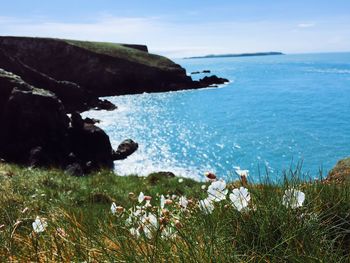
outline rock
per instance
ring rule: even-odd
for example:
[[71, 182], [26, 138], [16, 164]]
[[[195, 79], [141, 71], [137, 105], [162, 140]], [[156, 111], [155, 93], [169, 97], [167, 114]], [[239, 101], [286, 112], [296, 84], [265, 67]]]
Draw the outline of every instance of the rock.
[[[70, 125], [73, 126], [69, 128], [69, 139], [71, 148], [71, 152], [73, 152], [77, 159], [84, 163], [91, 161], [97, 168], [113, 168], [112, 149], [108, 135], [101, 129], [95, 125], [91, 124], [84, 123], [84, 126], [76, 125]], [[81, 116], [76, 113], [80, 117], [76, 116], [75, 118], [79, 120], [80, 123]]]
[[171, 172], [166, 171], [163, 171], [155, 173], [159, 176], [164, 177], [171, 178], [175, 177], [175, 174]]
[[117, 107], [117, 106], [113, 104], [113, 103], [107, 100], [99, 100], [97, 104], [96, 103], [96, 107], [95, 109], [99, 110], [103, 110], [112, 111], [118, 108]]
[[174, 176], [176, 175], [171, 172], [161, 171], [162, 172], [157, 172], [149, 174], [147, 177], [147, 179], [151, 185], [155, 185], [156, 184], [163, 179], [172, 178], [176, 177]]
[[84, 127], [84, 122], [81, 116], [78, 112], [73, 112], [71, 115], [71, 127], [77, 130], [82, 130]]
[[126, 139], [128, 140], [124, 140], [118, 147], [116, 152], [115, 150], [112, 155], [113, 160], [120, 160], [125, 159], [132, 154], [138, 149], [138, 143], [137, 143], [130, 139]]
[[0, 119], [4, 109], [5, 105], [9, 98], [13, 89], [16, 87], [19, 89], [26, 90], [31, 90], [32, 86], [25, 82], [18, 76], [10, 72], [4, 70], [0, 68]]
[[44, 152], [42, 147], [41, 146], [37, 146], [37, 147], [32, 148], [30, 152], [29, 159], [29, 165], [32, 167], [37, 167], [44, 166], [48, 164], [47, 161], [46, 155]]
[[63, 103], [67, 111], [69, 111], [73, 109], [78, 110], [87, 110], [90, 103], [93, 107], [100, 101], [94, 97], [90, 95], [78, 85], [74, 83], [67, 81], [59, 81], [43, 73], [38, 71], [22, 62], [16, 57], [12, 57], [5, 52], [4, 50], [0, 49], [0, 66], [5, 70], [13, 73], [22, 77], [20, 78], [27, 83], [36, 87], [54, 92]]
[[201, 72], [207, 74], [210, 73], [212, 72], [209, 70], [204, 70]]
[[330, 182], [334, 182], [341, 183], [350, 180], [350, 157], [342, 160], [338, 161], [334, 168], [330, 171], [326, 179], [326, 181]]
[[83, 169], [79, 163], [75, 163], [68, 165], [65, 170], [66, 173], [73, 176], [80, 177], [84, 176], [84, 174]]
[[201, 86], [205, 87], [213, 85], [223, 84], [229, 82], [229, 80], [228, 79], [220, 78], [215, 75], [211, 75], [213, 76], [206, 76], [202, 79], [199, 80], [200, 85], [203, 85]]
[[195, 71], [190, 73], [193, 75], [202, 73], [199, 71]]
[[36, 151], [32, 152], [33, 158], [41, 151], [45, 152], [47, 158], [51, 164], [57, 164], [62, 162], [62, 158], [66, 155], [67, 139], [67, 132], [69, 120], [65, 113], [64, 107], [59, 99], [52, 92], [34, 88], [28, 85], [20, 87], [23, 89], [14, 88], [4, 106], [3, 114], [1, 120], [2, 126], [1, 131], [0, 144], [5, 158], [9, 161], [23, 163], [27, 163], [32, 150], [38, 146], [42, 147], [40, 151], [37, 148]]
[[84, 120], [84, 123], [91, 124], [101, 123], [100, 122], [100, 120], [93, 118], [86, 117]]

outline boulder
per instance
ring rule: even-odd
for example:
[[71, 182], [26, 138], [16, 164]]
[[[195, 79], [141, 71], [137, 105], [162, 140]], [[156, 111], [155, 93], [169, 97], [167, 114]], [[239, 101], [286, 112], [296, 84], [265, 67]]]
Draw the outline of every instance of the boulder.
[[132, 154], [138, 149], [138, 143], [137, 143], [130, 139], [126, 139], [118, 146], [117, 151], [113, 151], [113, 152], [112, 156], [113, 160], [120, 160], [125, 159]]
[[67, 165], [67, 167], [65, 169], [65, 173], [66, 173], [73, 176], [80, 177], [84, 176], [84, 172], [83, 169], [79, 163], [74, 163]]
[[32, 86], [23, 81], [20, 77], [10, 72], [6, 71], [1, 68], [0, 69], [0, 119], [4, 109], [5, 105], [9, 98], [13, 89], [16, 87], [20, 89], [27, 90], [33, 89], [32, 88]]
[[34, 88], [29, 86], [25, 86], [20, 89], [16, 87], [12, 91], [8, 100], [5, 104], [1, 121], [2, 125], [1, 143], [5, 158], [9, 161], [24, 163], [28, 161], [31, 155], [36, 156], [37, 151], [31, 152], [35, 148], [40, 147], [52, 164], [56, 164], [61, 162], [63, 157], [66, 153], [67, 141], [67, 132], [69, 120], [65, 113], [64, 108], [60, 100], [52, 93], [48, 91]]
[[155, 185], [161, 181], [161, 180], [165, 179], [174, 178], [175, 176], [175, 174], [171, 172], [165, 171], [160, 171], [162, 172], [157, 172], [149, 174], [147, 177], [147, 179], [151, 185]]
[[108, 135], [101, 129], [93, 124], [88, 123], [84, 123], [79, 113], [73, 113], [72, 116], [72, 121], [71, 126], [69, 129], [69, 140], [70, 150], [76, 157], [79, 161], [85, 165], [86, 163], [91, 162], [93, 167], [97, 169], [102, 168], [113, 168], [112, 149], [110, 141]]

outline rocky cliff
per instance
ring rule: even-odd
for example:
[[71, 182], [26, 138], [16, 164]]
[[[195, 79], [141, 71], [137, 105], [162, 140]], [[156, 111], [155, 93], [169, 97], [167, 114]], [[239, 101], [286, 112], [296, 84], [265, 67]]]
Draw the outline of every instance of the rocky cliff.
[[[148, 92], [157, 92], [186, 89], [197, 88], [208, 86], [207, 82], [194, 81], [187, 75], [185, 70], [179, 65], [164, 57], [148, 53], [146, 46], [108, 43], [41, 38], [7, 37], [0, 37], [0, 51], [10, 58], [23, 66], [54, 80], [77, 85], [65, 88], [72, 90], [76, 95], [80, 92], [78, 87], [84, 90], [86, 99], [82, 103], [88, 101], [88, 94], [96, 96], [107, 96]], [[4, 65], [0, 59], [0, 68], [10, 71], [14, 69]], [[31, 84], [32, 79], [23, 77], [17, 70], [15, 73]], [[213, 84], [219, 84], [227, 80], [218, 78]], [[41, 84], [36, 82], [37, 87]]]

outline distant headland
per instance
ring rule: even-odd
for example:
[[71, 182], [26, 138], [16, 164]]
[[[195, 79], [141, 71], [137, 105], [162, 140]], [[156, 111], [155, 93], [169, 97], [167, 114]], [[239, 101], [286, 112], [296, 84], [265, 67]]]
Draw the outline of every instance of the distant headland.
[[212, 54], [204, 56], [199, 56], [189, 57], [183, 58], [186, 59], [192, 59], [209, 58], [216, 58], [233, 57], [244, 57], [259, 56], [263, 56], [280, 55], [284, 55], [284, 53], [280, 52], [259, 52], [255, 53], [250, 53], [232, 54], [216, 54], [218, 55]]

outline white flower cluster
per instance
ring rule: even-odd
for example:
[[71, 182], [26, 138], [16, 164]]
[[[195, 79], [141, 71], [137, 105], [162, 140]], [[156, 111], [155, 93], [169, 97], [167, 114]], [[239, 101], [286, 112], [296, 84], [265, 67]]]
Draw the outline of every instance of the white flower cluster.
[[[208, 187], [207, 194], [208, 192], [208, 197], [204, 199], [199, 201], [199, 207], [204, 213], [209, 214], [213, 212], [214, 208], [214, 203], [226, 200], [228, 192], [228, 189], [226, 189], [226, 182], [222, 180], [218, 180], [211, 183], [212, 184]], [[243, 187], [232, 189], [232, 193], [230, 193], [229, 198], [231, 201], [233, 207], [239, 211], [247, 208], [249, 204], [250, 199], [250, 195], [249, 190]]]
[[[185, 196], [178, 197], [174, 195], [168, 198], [163, 195], [160, 196], [160, 203], [158, 211], [152, 208], [151, 201], [152, 197], [144, 195], [141, 191], [137, 199], [139, 204], [135, 207], [131, 208], [127, 214], [126, 224], [129, 228], [130, 233], [137, 238], [144, 234], [146, 238], [151, 239], [156, 232], [160, 230], [162, 238], [174, 238], [176, 235], [175, 230], [176, 226], [180, 225], [180, 221], [176, 216], [170, 217], [169, 212], [166, 208], [166, 206], [174, 205], [174, 200], [176, 200], [177, 207], [180, 208], [179, 211], [184, 212], [187, 208], [189, 201]], [[125, 209], [122, 209], [113, 202], [110, 209], [112, 214], [123, 214]]]
[[[207, 214], [211, 214], [214, 210], [215, 206], [214, 203], [222, 201], [227, 199], [228, 189], [226, 189], [226, 182], [222, 180], [216, 180], [216, 176], [211, 173], [205, 173], [206, 177], [210, 179], [211, 183], [207, 191], [208, 197], [204, 199], [199, 201], [199, 207], [203, 212]], [[249, 204], [251, 200], [251, 196], [247, 188], [241, 187], [233, 189], [229, 195], [229, 199], [232, 205], [236, 210], [240, 211], [249, 210]], [[302, 206], [305, 200], [305, 194], [299, 190], [293, 189], [286, 189], [282, 200], [282, 204], [288, 208], [294, 209]], [[248, 170], [241, 170], [239, 169], [235, 172], [242, 177], [242, 183], [247, 183], [247, 179], [249, 172]], [[202, 187], [203, 190], [206, 189]]]

